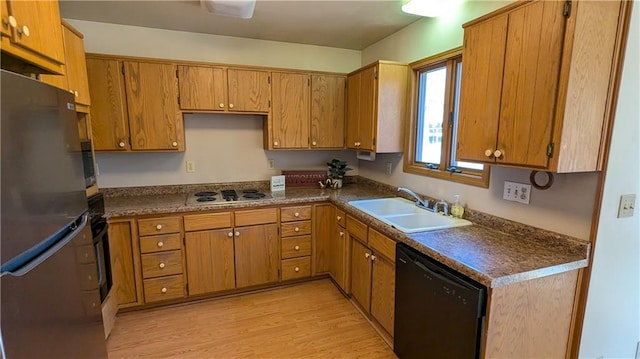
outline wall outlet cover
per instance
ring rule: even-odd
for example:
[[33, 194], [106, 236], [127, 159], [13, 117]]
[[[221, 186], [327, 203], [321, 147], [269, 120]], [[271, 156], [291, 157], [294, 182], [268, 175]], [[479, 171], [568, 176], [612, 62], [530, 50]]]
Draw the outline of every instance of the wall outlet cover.
[[531, 189], [531, 185], [507, 181], [505, 181], [504, 186], [503, 199], [510, 201], [513, 201], [525, 204], [530, 204]]
[[627, 194], [621, 196], [617, 216], [619, 218], [629, 217], [633, 217], [636, 204], [635, 205], [636, 199], [636, 194]]

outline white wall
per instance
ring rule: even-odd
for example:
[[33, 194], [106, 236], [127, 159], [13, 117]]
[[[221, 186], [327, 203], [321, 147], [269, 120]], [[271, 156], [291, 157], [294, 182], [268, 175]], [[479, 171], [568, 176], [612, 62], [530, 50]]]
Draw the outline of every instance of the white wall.
[[[247, 115], [185, 115], [185, 131], [186, 151], [182, 153], [98, 153], [97, 158], [99, 173], [98, 182], [101, 187], [117, 187], [237, 181], [265, 180], [285, 169], [326, 169], [325, 162], [334, 158], [346, 159], [354, 169], [349, 175], [358, 174], [355, 154], [349, 151], [266, 151], [262, 149], [263, 117]], [[360, 67], [361, 51], [260, 40], [155, 29], [67, 19], [69, 23], [83, 33], [86, 52], [157, 58], [314, 70], [346, 73]], [[186, 173], [185, 160], [194, 160], [196, 164], [196, 173]], [[267, 158], [275, 160], [276, 170], [267, 170]]]
[[579, 357], [584, 358], [633, 358], [636, 352], [636, 344], [640, 339], [640, 216], [638, 208], [633, 218], [616, 218], [620, 195], [631, 193], [638, 194], [640, 189], [640, 147], [637, 142], [640, 137], [640, 106], [638, 100], [640, 89], [640, 45], [640, 3], [635, 1], [626, 53], [607, 172], [591, 277]]
[[[462, 202], [471, 208], [512, 220], [588, 240], [598, 177], [596, 173], [587, 173], [556, 175], [554, 186], [545, 191], [533, 190], [529, 206], [502, 200], [504, 180], [528, 183], [530, 171], [504, 168], [492, 168], [490, 185], [488, 189], [480, 188], [402, 172], [402, 156], [396, 154], [378, 155], [375, 162], [359, 161], [359, 173], [363, 176], [396, 186], [405, 186], [430, 196], [452, 201], [455, 194], [460, 194]], [[466, 1], [461, 4], [458, 12], [434, 19], [426, 18], [414, 23], [377, 43], [363, 50], [363, 65], [381, 59], [399, 61], [408, 63], [460, 46], [463, 39], [463, 31], [461, 24], [508, 4], [512, 1]], [[393, 175], [385, 175], [386, 162], [392, 162]]]

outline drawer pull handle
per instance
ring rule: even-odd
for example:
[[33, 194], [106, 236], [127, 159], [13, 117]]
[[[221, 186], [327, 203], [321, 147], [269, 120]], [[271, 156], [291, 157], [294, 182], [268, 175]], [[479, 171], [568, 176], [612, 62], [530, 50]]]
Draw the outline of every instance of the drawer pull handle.
[[294, 215], [294, 217], [298, 217], [301, 215], [297, 212], [295, 212]]
[[161, 262], [159, 265], [160, 270], [161, 269], [165, 268], [166, 264], [165, 266], [165, 263]]
[[92, 276], [90, 275], [87, 276], [87, 277], [89, 281], [93, 280]]
[[156, 230], [160, 230], [164, 227], [160, 224], [156, 225]]
[[124, 148], [126, 144], [125, 143], [124, 141], [120, 141], [118, 145], [120, 148]]
[[341, 221], [342, 217], [341, 216], [337, 216], [337, 221]]
[[240, 232], [238, 231], [236, 231], [235, 234], [236, 237], [240, 236]]
[[233, 237], [233, 232], [229, 232], [228, 235], [228, 237]]
[[312, 141], [312, 146], [317, 146], [317, 142], [316, 141]]
[[339, 234], [342, 238], [344, 236], [344, 232], [342, 231], [341, 230]]
[[300, 246], [297, 245], [293, 248], [297, 251], [299, 251], [300, 250]]
[[371, 255], [371, 257], [370, 255], [371, 261], [375, 261], [376, 258], [375, 255]]
[[295, 272], [299, 272], [300, 270], [300, 268], [299, 267], [295, 267], [294, 270]]
[[164, 245], [165, 244], [161, 241], [158, 241], [157, 243], [157, 247], [162, 248]]
[[295, 227], [294, 230], [295, 232], [299, 232], [300, 231], [299, 227]]
[[174, 141], [172, 143], [172, 147], [177, 147], [178, 146], [178, 142]]
[[161, 293], [167, 293], [167, 289], [168, 288], [164, 287], [161, 289]]
[[84, 256], [86, 257], [84, 258], [89, 258], [89, 253], [87, 252], [85, 252]]
[[229, 106], [230, 109], [233, 109], [234, 108], [234, 104], [230, 103]]
[[364, 254], [365, 258], [369, 258], [370, 256], [370, 254], [368, 253], [366, 253]]
[[220, 103], [219, 106], [220, 108], [224, 108], [224, 103]]

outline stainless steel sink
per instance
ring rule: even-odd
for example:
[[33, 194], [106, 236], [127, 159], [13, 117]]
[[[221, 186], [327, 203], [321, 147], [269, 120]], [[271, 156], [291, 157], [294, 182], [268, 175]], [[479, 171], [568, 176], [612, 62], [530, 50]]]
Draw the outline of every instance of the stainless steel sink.
[[435, 213], [425, 209], [416, 206], [414, 202], [398, 197], [386, 198], [350, 201], [349, 204], [383, 222], [390, 225], [399, 230], [406, 233], [411, 233], [429, 231], [471, 225], [472, 223], [466, 220]]

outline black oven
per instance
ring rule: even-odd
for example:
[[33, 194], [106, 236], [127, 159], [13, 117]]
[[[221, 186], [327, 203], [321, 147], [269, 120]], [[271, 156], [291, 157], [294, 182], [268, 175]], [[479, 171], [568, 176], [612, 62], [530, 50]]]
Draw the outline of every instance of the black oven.
[[95, 251], [98, 270], [98, 282], [100, 291], [101, 301], [103, 302], [112, 286], [112, 282], [108, 238], [108, 224], [104, 214], [104, 199], [102, 193], [98, 193], [88, 198], [89, 213], [93, 238], [93, 242]]
[[81, 148], [82, 154], [84, 175], [85, 181], [85, 187], [88, 188], [96, 183], [96, 177], [92, 145], [91, 141], [81, 141]]

